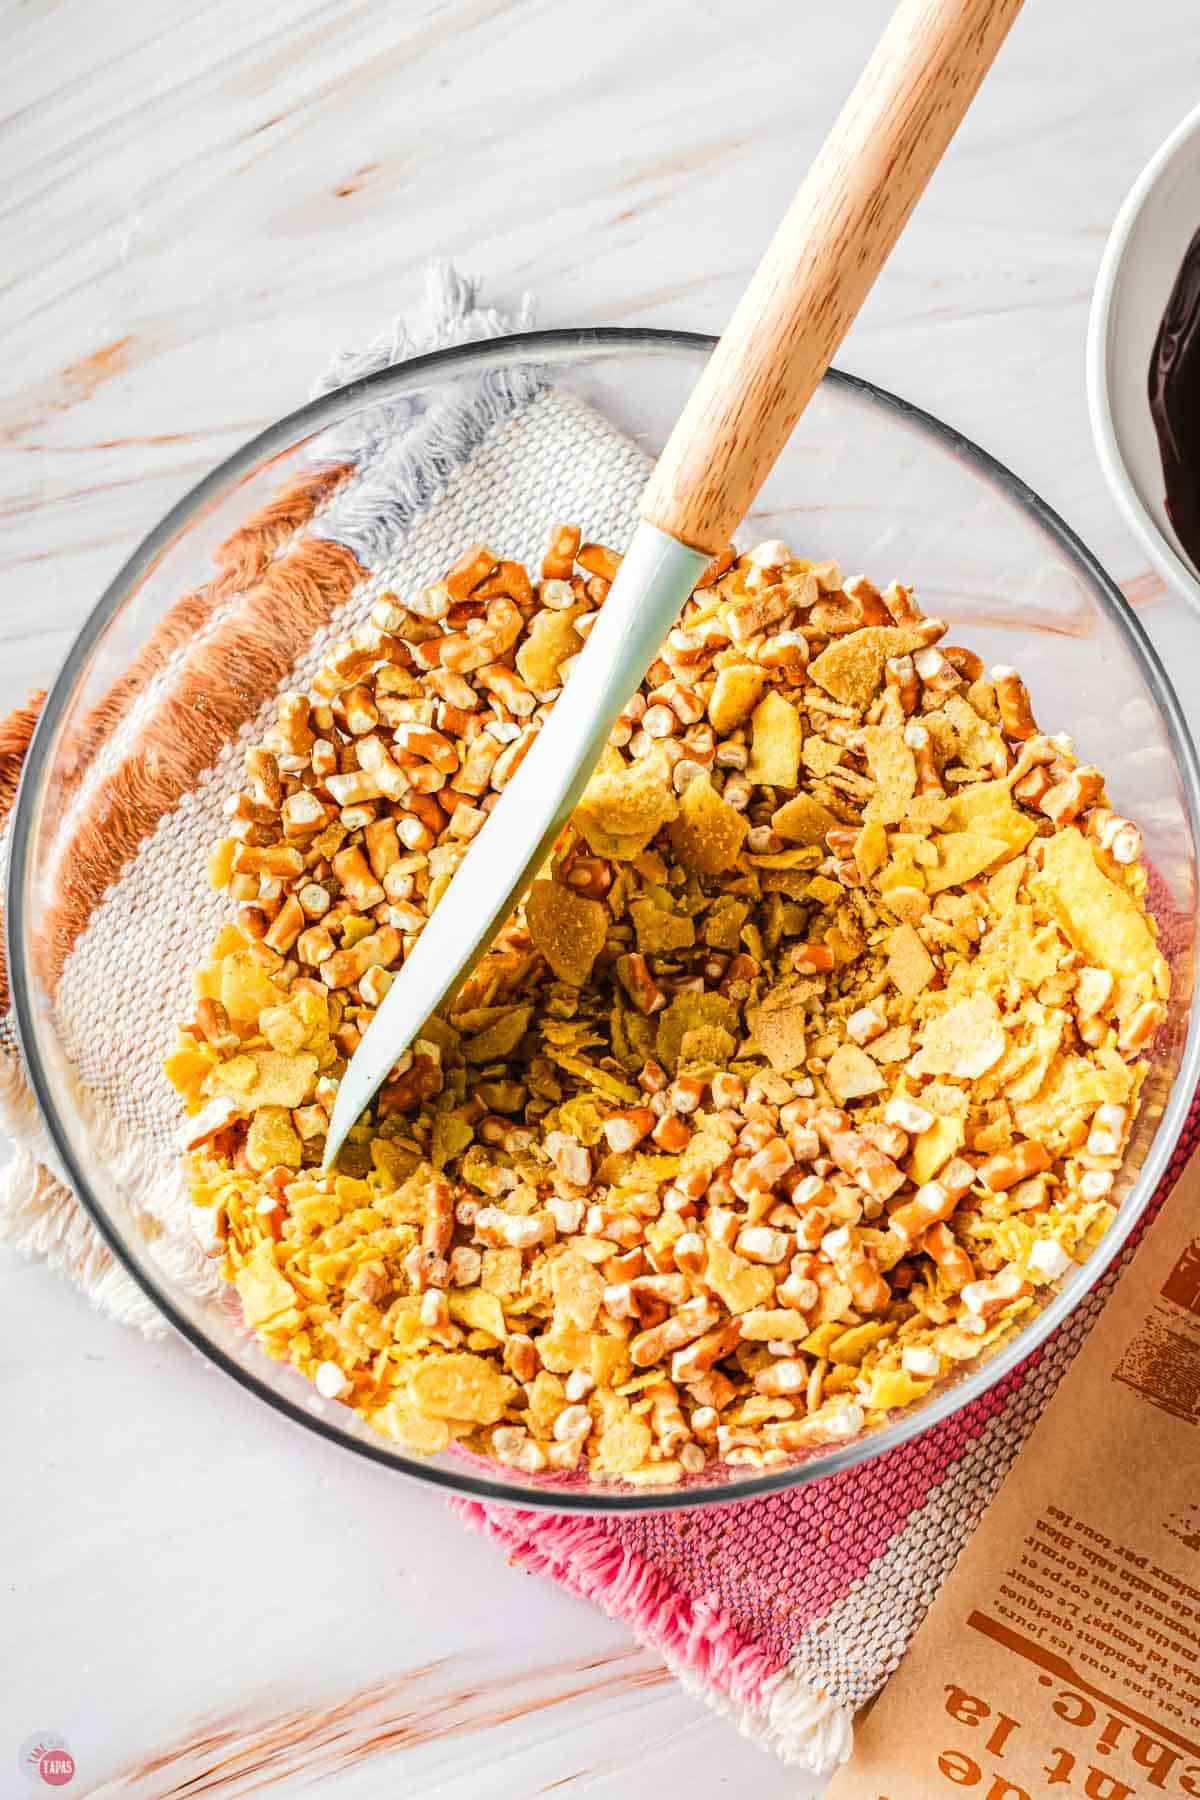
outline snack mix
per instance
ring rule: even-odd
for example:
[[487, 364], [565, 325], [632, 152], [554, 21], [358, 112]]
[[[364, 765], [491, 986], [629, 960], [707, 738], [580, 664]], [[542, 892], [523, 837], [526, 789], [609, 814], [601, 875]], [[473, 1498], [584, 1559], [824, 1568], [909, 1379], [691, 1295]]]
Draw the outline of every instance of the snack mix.
[[527, 1474], [586, 1468], [592, 1479], [670, 1485], [715, 1462], [761, 1469], [876, 1426], [990, 1345], [1102, 1236], [1170, 978], [1147, 909], [1139, 832], [1108, 807], [1101, 773], [1037, 727], [1022, 679], [954, 646], [899, 583], [885, 591], [770, 542], [712, 564], [629, 707], [555, 852], [463, 988], [400, 1060], [329, 1177], [319, 1172], [329, 1111], [346, 1060], [575, 665], [620, 557], [558, 525], [538, 579], [480, 544], [418, 594], [378, 602], [372, 629], [331, 653], [308, 694], [285, 693], [266, 739], [246, 752], [247, 787], [226, 801], [230, 835], [214, 848], [209, 876], [233, 903], [166, 1071], [184, 1100], [194, 1213], [260, 1344], [415, 1454], [453, 1443]]

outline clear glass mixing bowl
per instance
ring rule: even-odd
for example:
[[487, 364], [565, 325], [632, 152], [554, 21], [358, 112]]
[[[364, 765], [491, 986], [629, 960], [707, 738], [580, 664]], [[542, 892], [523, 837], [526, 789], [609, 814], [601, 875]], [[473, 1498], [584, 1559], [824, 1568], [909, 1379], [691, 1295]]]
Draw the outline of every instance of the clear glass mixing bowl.
[[[15, 815], [10, 874], [9, 951], [18, 1026], [33, 1087], [63, 1169], [113, 1251], [175, 1327], [236, 1381], [304, 1427], [392, 1467], [463, 1494], [559, 1509], [623, 1510], [726, 1501], [806, 1482], [888, 1450], [970, 1402], [1004, 1375], [1068, 1314], [1129, 1237], [1167, 1163], [1197, 1080], [1197, 1036], [1192, 1030], [1198, 782], [1196, 752], [1169, 682], [1135, 616], [1085, 547], [1033, 492], [964, 437], [897, 397], [836, 371], [828, 375], [766, 485], [741, 541], [779, 536], [813, 559], [837, 558], [845, 569], [914, 582], [925, 610], [951, 619], [954, 635], [991, 661], [1016, 664], [1029, 682], [1040, 721], [1073, 734], [1081, 755], [1103, 766], [1115, 807], [1139, 821], [1158, 880], [1157, 907], [1174, 974], [1173, 997], [1121, 1183], [1119, 1216], [1101, 1246], [1006, 1344], [875, 1433], [764, 1471], [714, 1468], [678, 1487], [646, 1489], [529, 1477], [452, 1453], [418, 1462], [258, 1349], [226, 1293], [197, 1300], [180, 1282], [167, 1236], [112, 1150], [112, 1115], [136, 1137], [139, 1064], [163, 1051], [136, 1016], [120, 1017], [116, 1050], [101, 1071], [64, 1022], [39, 927], [63, 875], [60, 834], [69, 830], [83, 760], [99, 768], [131, 702], [153, 702], [156, 660], [150, 647], [174, 602], [210, 579], [213, 552], [335, 433], [365, 444], [406, 421], [444, 420], [482, 393], [500, 416], [546, 384], [590, 406], [651, 457], [660, 449], [714, 341], [686, 333], [607, 329], [544, 332], [446, 350], [365, 378], [284, 418], [224, 463], [184, 498], [139, 547], [96, 606], [52, 689], [33, 742]], [[510, 554], [522, 553], [484, 490], [475, 496], [478, 533]], [[422, 498], [435, 497], [459, 453], [443, 431], [446, 459]], [[114, 931], [107, 906], [87, 929]], [[202, 853], [187, 879], [206, 890]], [[473, 481], [471, 460], [453, 478]]]

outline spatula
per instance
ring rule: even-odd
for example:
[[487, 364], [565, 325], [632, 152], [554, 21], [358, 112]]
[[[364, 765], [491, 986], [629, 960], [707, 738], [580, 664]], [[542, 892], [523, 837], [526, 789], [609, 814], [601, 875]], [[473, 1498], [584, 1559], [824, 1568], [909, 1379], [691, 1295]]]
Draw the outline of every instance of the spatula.
[[766, 252], [658, 460], [642, 500], [635, 534], [564, 693], [467, 854], [384, 999], [342, 1078], [330, 1121], [324, 1167], [331, 1167], [348, 1132], [428, 1018], [461, 984], [530, 883], [574, 808], [611, 732], [711, 557], [727, 543], [750, 506], [873, 284], [1019, 10], [1022, 0], [902, 0]]

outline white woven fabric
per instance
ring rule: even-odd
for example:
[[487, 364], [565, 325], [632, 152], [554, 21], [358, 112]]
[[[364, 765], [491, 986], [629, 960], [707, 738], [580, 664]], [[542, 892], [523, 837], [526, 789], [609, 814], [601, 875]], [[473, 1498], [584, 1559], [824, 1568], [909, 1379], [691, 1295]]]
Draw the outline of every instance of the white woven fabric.
[[[641, 451], [592, 410], [525, 366], [429, 404], [389, 403], [326, 435], [314, 449], [317, 461], [356, 461], [357, 471], [314, 516], [309, 531], [348, 546], [371, 571], [281, 683], [279, 691], [307, 686], [329, 646], [362, 625], [382, 591], [405, 593], [438, 576], [471, 541], [487, 540], [506, 556], [528, 562], [539, 560], [551, 522], [578, 518], [588, 536], [621, 544], [631, 532], [649, 463]], [[192, 1011], [191, 974], [229, 914], [229, 899], [208, 888], [206, 854], [224, 831], [221, 801], [244, 783], [242, 750], [261, 735], [274, 711], [272, 699], [163, 819], [98, 907], [66, 962], [57, 991], [58, 1024], [91, 1131], [124, 1202], [142, 1219], [153, 1256], [174, 1283], [194, 1294], [216, 1295], [220, 1280], [194, 1239], [178, 1155], [179, 1105], [160, 1068], [178, 1022]], [[61, 1266], [105, 1308], [149, 1331], [164, 1329], [156, 1312], [112, 1258], [53, 1172], [54, 1158], [39, 1122], [10, 1082], [10, 1100], [0, 1117], [23, 1153], [0, 1186], [0, 1236]], [[477, 308], [475, 286], [440, 266], [431, 275], [432, 336], [416, 346], [401, 328], [364, 353], [336, 358], [333, 374], [345, 381], [409, 355], [528, 322], [528, 302], [515, 322]], [[149, 718], [195, 638], [154, 677], [88, 770], [64, 823], [65, 829], [86, 807]], [[237, 597], [222, 604], [199, 638], [236, 613]]]

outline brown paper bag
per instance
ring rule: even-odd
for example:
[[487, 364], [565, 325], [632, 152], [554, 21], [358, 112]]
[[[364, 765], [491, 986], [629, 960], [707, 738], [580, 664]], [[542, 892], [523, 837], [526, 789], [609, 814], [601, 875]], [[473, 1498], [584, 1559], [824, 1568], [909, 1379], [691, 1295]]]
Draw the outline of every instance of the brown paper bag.
[[828, 1790], [827, 1800], [950, 1800], [959, 1793], [981, 1800], [1149, 1800], [1200, 1794], [1200, 1160], [1197, 1155], [1182, 1176], [915, 1638], [896, 1675], [859, 1728], [854, 1755]]

